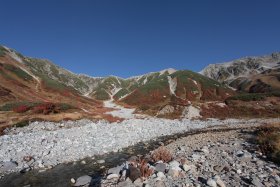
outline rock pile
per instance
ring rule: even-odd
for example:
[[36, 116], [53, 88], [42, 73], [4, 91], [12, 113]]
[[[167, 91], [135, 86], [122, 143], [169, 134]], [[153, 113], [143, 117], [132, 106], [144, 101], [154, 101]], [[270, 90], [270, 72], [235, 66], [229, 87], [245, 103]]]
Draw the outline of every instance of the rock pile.
[[[133, 157], [121, 166], [109, 169], [106, 177], [92, 184], [92, 186], [109, 186], [130, 187], [155, 186], [159, 187], [176, 186], [182, 187], [195, 186], [208, 186], [212, 187], [239, 186], [273, 187], [280, 186], [280, 167], [273, 163], [266, 160], [266, 157], [258, 150], [256, 145], [248, 141], [252, 137], [247, 133], [242, 133], [239, 131], [230, 131], [228, 132], [199, 134], [183, 138], [172, 143], [163, 148], [166, 152], [170, 152], [172, 159], [168, 159], [164, 161], [160, 160], [155, 160], [153, 156], [159, 150], [156, 150], [142, 158], [138, 157]], [[145, 160], [144, 167], [142, 161]], [[148, 170], [149, 172], [144, 172]]]

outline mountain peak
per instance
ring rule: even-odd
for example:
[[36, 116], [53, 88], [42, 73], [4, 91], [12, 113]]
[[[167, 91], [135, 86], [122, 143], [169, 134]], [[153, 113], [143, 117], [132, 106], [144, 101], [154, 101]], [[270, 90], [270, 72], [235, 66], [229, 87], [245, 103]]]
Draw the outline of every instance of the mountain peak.
[[165, 74], [163, 73], [168, 72], [168, 74], [171, 74], [177, 71], [178, 70], [176, 70], [172, 68], [168, 68], [163, 70], [162, 71], [161, 69], [160, 74]]

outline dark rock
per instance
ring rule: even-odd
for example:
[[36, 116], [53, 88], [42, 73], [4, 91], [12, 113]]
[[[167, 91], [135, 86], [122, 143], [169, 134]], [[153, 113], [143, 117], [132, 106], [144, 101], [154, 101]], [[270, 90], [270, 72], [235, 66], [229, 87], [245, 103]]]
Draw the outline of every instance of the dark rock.
[[155, 170], [159, 172], [163, 172], [164, 173], [166, 169], [167, 168], [165, 163], [158, 163], [157, 165], [156, 163]]
[[137, 179], [141, 177], [141, 173], [139, 169], [133, 166], [130, 166], [128, 171], [128, 175], [129, 179], [133, 182]]

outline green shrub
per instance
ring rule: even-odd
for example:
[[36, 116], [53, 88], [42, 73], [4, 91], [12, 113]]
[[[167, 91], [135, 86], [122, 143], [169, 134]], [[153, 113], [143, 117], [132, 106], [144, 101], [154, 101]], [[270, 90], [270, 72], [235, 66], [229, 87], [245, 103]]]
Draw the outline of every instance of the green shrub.
[[[31, 109], [35, 107], [37, 107], [41, 105], [45, 105], [48, 103], [42, 102], [32, 102], [26, 101], [23, 101], [19, 102], [13, 102], [5, 104], [1, 106], [0, 107], [0, 111], [13, 111], [13, 110], [21, 107], [24, 106], [29, 109]], [[54, 105], [58, 107], [60, 111], [66, 111], [64, 110], [74, 109], [75, 107], [69, 104], [65, 103], [54, 103]]]
[[3, 46], [0, 46], [0, 56], [4, 56], [7, 51]]
[[5, 104], [1, 106], [0, 107], [0, 111], [11, 111], [15, 108], [22, 106], [33, 107], [37, 105], [39, 103], [37, 102], [22, 101], [20, 102], [13, 102]]
[[280, 97], [280, 92], [272, 92], [270, 93], [245, 93], [229, 97], [228, 99], [227, 97], [228, 102], [229, 100], [233, 100], [250, 101], [259, 101], [263, 100], [267, 97], [272, 97], [272, 96], [276, 97]]
[[13, 125], [15, 127], [19, 128], [24, 127], [29, 125], [29, 121], [27, 120], [23, 120], [25, 121], [21, 121]]
[[31, 76], [27, 73], [21, 69], [12, 65], [8, 64], [3, 64], [3, 67], [7, 70], [13, 73], [18, 77], [20, 78], [28, 81], [33, 79], [32, 76]]
[[61, 103], [57, 105], [59, 106], [57, 107], [59, 107], [61, 111], [65, 111], [70, 109], [74, 109], [75, 107], [69, 104], [65, 103]]
[[129, 93], [130, 92], [126, 89], [122, 89], [118, 91], [114, 96], [115, 99], [119, 99]]
[[94, 95], [97, 100], [106, 100], [110, 99], [110, 95], [103, 89], [98, 89], [100, 90], [96, 90]]

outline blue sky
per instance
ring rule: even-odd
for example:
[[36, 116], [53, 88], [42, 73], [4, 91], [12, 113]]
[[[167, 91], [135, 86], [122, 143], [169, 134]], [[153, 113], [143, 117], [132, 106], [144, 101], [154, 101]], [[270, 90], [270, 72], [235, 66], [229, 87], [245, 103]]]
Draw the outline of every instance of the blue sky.
[[127, 77], [172, 67], [176, 69], [189, 69], [197, 72], [210, 63], [217, 63], [231, 60], [245, 56], [253, 56], [267, 54], [280, 50], [280, 0], [234, 0], [230, 1], [218, 0], [168, 0], [80, 0], [49, 0], [45, 1], [31, 0], [10, 0], [1, 2], [0, 43], [15, 49], [28, 56], [49, 59], [58, 65], [74, 72], [97, 76], [115, 75], [123, 77]]

